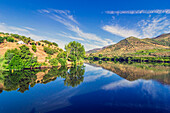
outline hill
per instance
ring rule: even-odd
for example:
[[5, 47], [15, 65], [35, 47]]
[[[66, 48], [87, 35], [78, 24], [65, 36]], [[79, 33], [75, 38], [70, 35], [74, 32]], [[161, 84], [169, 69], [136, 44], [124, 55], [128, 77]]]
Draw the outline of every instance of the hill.
[[[4, 38], [4, 40], [0, 42], [0, 56], [4, 56], [5, 52], [9, 49], [15, 49], [15, 48], [19, 49], [20, 46], [25, 45], [28, 47], [29, 47], [30, 52], [34, 54], [35, 57], [38, 57], [37, 61], [40, 62], [45, 62], [47, 56], [48, 58], [49, 54], [46, 54], [48, 53], [44, 51], [44, 47], [50, 48], [51, 50], [55, 50], [56, 52], [50, 56], [53, 58], [55, 58], [60, 51], [64, 51], [60, 48], [59, 48], [57, 44], [53, 42], [51, 42], [44, 40], [39, 41], [35, 41], [29, 37], [21, 36], [17, 34], [1, 33], [0, 34], [0, 39]], [[36, 51], [35, 53], [32, 49], [32, 45], [35, 44], [36, 46]], [[24, 44], [18, 44], [18, 40], [19, 42], [20, 40], [24, 42]], [[7, 39], [14, 39], [10, 41]]]
[[85, 52], [88, 54], [89, 53], [95, 53], [103, 49], [101, 48], [97, 48], [93, 49]]
[[[111, 57], [114, 56], [130, 55], [131, 56], [158, 56], [156, 55], [163, 56], [170, 56], [169, 51], [170, 53], [169, 45], [170, 47], [170, 33], [166, 34], [163, 34], [157, 37], [151, 38], [140, 39], [132, 36], [127, 38], [123, 40], [122, 40], [116, 44], [105, 47], [94, 53], [93, 54], [94, 56], [98, 56], [99, 54], [103, 54], [103, 56]], [[92, 54], [88, 53], [87, 56], [91, 55]]]

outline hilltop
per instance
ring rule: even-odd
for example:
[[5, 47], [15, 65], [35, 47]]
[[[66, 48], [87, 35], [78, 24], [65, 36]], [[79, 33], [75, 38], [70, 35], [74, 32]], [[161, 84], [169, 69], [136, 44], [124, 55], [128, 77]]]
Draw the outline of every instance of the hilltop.
[[[109, 57], [116, 56], [120, 56], [124, 55], [129, 56], [170, 56], [169, 51], [170, 53], [169, 45], [170, 47], [170, 33], [166, 34], [163, 34], [157, 37], [152, 38], [148, 38], [140, 39], [132, 36], [122, 40], [116, 44], [112, 45], [99, 49], [94, 53], [90, 52], [86, 52], [88, 53], [87, 56], [91, 55], [94, 56], [98, 56], [99, 54], [103, 54], [101, 55]], [[91, 51], [93, 51], [92, 49]]]
[[[9, 49], [15, 49], [15, 48], [19, 49], [20, 46], [25, 45], [29, 48], [30, 52], [34, 54], [34, 58], [35, 57], [39, 58], [36, 60], [39, 62], [45, 62], [46, 58], [50, 56], [49, 55], [52, 57], [50, 58], [55, 58], [58, 54], [59, 52], [63, 51], [62, 49], [57, 46], [59, 45], [54, 42], [50, 42], [46, 40], [35, 41], [29, 37], [27, 37], [16, 34], [2, 33], [1, 31], [0, 36], [0, 56], [4, 56], [5, 52]], [[53, 54], [48, 54], [48, 53], [44, 51], [44, 47], [45, 47], [51, 50], [55, 50], [55, 52]], [[32, 46], [33, 45], [37, 46], [36, 47], [36, 52], [33, 51]], [[1, 42], [2, 38], [4, 38], [3, 41], [2, 40]], [[24, 42], [22, 43], [17, 43], [19, 42]], [[12, 40], [9, 40], [10, 39]]]

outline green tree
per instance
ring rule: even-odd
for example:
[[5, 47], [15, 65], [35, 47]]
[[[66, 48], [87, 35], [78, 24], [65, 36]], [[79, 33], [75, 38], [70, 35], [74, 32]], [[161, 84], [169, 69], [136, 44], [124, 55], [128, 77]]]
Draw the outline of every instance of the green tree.
[[12, 60], [13, 56], [18, 55], [19, 55], [20, 51], [19, 50], [15, 48], [16, 49], [7, 50], [5, 54], [5, 59], [8, 61], [5, 63], [10, 64], [8, 63]]
[[32, 45], [32, 49], [35, 53], [37, 50], [36, 45]]
[[81, 43], [74, 41], [72, 42], [71, 42], [67, 45], [65, 45], [65, 49], [67, 54], [66, 59], [70, 58], [71, 60], [76, 62], [78, 60], [79, 62], [80, 59], [85, 57], [85, 50], [83, 45], [81, 45]]
[[14, 42], [14, 38], [10, 37], [7, 37], [7, 41], [10, 42]]
[[22, 69], [27, 68], [34, 67], [39, 64], [37, 62], [37, 57], [33, 57], [33, 54], [30, 52], [28, 47], [24, 45], [20, 47], [20, 50], [14, 49], [16, 50], [8, 50], [5, 54], [5, 59], [7, 59], [9, 63], [8, 66], [9, 69]]
[[41, 44], [39, 41], [38, 43], [39, 47]]
[[49, 62], [52, 66], [58, 66], [58, 62], [59, 63], [57, 58], [52, 58], [54, 59], [50, 59]]
[[4, 42], [4, 37], [0, 37], [0, 44]]
[[52, 55], [58, 51], [55, 49], [49, 48], [51, 47], [45, 47], [44, 45], [44, 52], [46, 52], [48, 54]]

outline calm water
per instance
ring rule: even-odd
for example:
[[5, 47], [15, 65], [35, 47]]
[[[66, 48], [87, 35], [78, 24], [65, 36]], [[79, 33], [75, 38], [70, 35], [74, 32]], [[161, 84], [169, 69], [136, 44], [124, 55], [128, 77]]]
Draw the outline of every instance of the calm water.
[[84, 64], [85, 67], [81, 66], [74, 68], [67, 69], [65, 68], [56, 69], [36, 70], [32, 71], [28, 70], [20, 72], [8, 73], [10, 72], [1, 72], [0, 85], [0, 113], [166, 113], [170, 112], [170, 82], [169, 67], [158, 67], [154, 66], [152, 67], [147, 65], [147, 69], [145, 65], [139, 66], [135, 65], [130, 66], [119, 64], [111, 64], [108, 63], [104, 64], [93, 64], [94, 66], [88, 64]]

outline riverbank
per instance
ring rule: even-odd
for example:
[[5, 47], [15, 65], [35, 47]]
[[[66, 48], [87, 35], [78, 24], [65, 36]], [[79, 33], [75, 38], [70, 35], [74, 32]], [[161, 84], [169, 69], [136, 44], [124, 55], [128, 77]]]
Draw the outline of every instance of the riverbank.
[[94, 57], [90, 57], [84, 58], [90, 60], [98, 61], [102, 60], [103, 61], [107, 61], [122, 62], [149, 62], [164, 63], [170, 63], [170, 57], [128, 57], [124, 56], [126, 57], [120, 56], [108, 57], [104, 57], [92, 56]]

